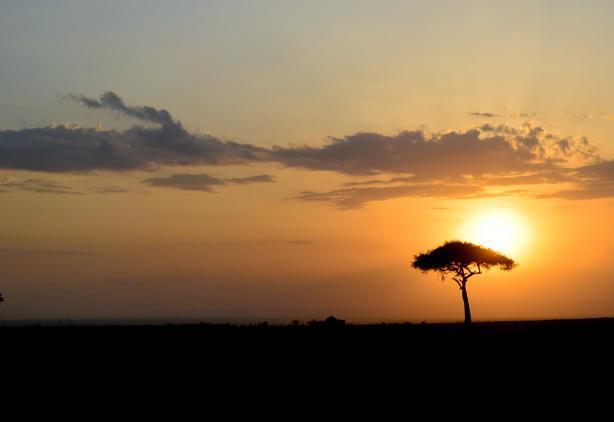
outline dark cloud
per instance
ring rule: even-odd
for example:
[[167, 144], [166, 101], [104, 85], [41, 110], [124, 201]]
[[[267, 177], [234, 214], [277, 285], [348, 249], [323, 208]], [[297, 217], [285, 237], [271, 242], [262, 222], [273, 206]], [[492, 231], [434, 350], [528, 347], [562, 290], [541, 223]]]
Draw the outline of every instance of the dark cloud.
[[140, 120], [156, 123], [163, 125], [174, 125], [178, 122], [174, 122], [169, 112], [163, 109], [159, 110], [149, 106], [127, 106], [122, 99], [118, 95], [111, 91], [107, 91], [98, 100], [81, 95], [77, 95], [69, 94], [66, 98], [79, 102], [89, 108], [98, 109], [107, 109], [115, 111]]
[[586, 182], [593, 182], [606, 181], [610, 183], [614, 183], [614, 160], [602, 160], [594, 164], [581, 167], [577, 169], [576, 173]]
[[205, 192], [214, 192], [213, 187], [230, 184], [246, 184], [268, 182], [274, 182], [273, 176], [267, 175], [260, 175], [241, 178], [222, 179], [206, 174], [177, 174], [167, 177], [150, 178], [143, 181], [151, 186], [172, 188], [184, 190], [191, 190]]
[[568, 180], [575, 182], [575, 187], [558, 191], [550, 194], [539, 195], [538, 198], [554, 198], [574, 200], [579, 200], [596, 199], [614, 197], [614, 160], [604, 160], [597, 163], [570, 170], [571, 175]]
[[375, 133], [361, 133], [333, 139], [321, 147], [276, 147], [269, 149], [248, 144], [222, 140], [213, 136], [190, 134], [168, 111], [148, 106], [129, 106], [117, 95], [109, 90], [98, 99], [74, 95], [68, 97], [92, 109], [107, 109], [156, 125], [152, 128], [136, 126], [124, 131], [104, 130], [63, 125], [53, 127], [0, 131], [0, 168], [50, 172], [85, 172], [97, 170], [125, 171], [130, 170], [150, 170], [163, 166], [238, 164], [252, 162], [278, 162], [286, 166], [318, 170], [327, 170], [354, 175], [385, 173], [413, 174], [417, 179], [438, 179], [452, 176], [506, 173], [533, 170], [579, 154], [592, 154], [588, 145], [578, 148], [580, 144], [574, 140], [544, 133], [543, 128], [526, 125], [519, 129], [501, 125], [497, 126], [487, 125], [467, 131], [450, 132], [432, 135], [420, 130], [403, 132], [392, 136]]
[[[609, 161], [601, 160], [596, 150], [587, 140], [561, 136], [529, 123], [516, 127], [488, 124], [469, 130], [430, 134], [422, 130], [406, 131], [393, 135], [374, 133], [359, 133], [331, 139], [322, 146], [274, 147], [269, 149], [220, 139], [214, 136], [189, 133], [167, 110], [152, 107], [127, 105], [117, 94], [109, 91], [97, 99], [78, 94], [66, 97], [92, 109], [106, 109], [152, 125], [137, 125], [123, 131], [105, 130], [68, 125], [29, 129], [0, 131], [0, 169], [10, 169], [49, 172], [71, 172], [151, 170], [164, 166], [221, 165], [275, 162], [286, 167], [328, 171], [354, 176], [370, 176], [371, 180], [354, 180], [346, 183], [342, 188], [326, 192], [310, 192], [299, 195], [297, 199], [308, 201], [329, 201], [343, 208], [359, 207], [366, 202], [404, 196], [463, 197], [492, 194], [484, 192], [486, 187], [568, 183], [573, 186], [551, 196], [565, 198], [580, 198], [612, 196], [612, 176]], [[274, 181], [271, 175], [263, 175], [222, 179], [206, 174], [177, 174], [169, 177], [154, 177], [144, 180], [148, 185], [209, 192], [216, 186]], [[46, 193], [81, 194], [75, 189], [42, 179], [29, 179], [21, 181], [0, 182], [0, 192], [18, 190]], [[126, 191], [120, 187], [96, 188], [95, 193], [117, 193]], [[474, 112], [480, 117], [498, 117], [492, 112]]]
[[82, 195], [85, 193], [74, 189], [74, 188], [60, 184], [56, 182], [38, 178], [29, 178], [31, 179], [19, 180], [6, 180], [0, 181], [0, 192], [23, 191], [39, 193], [67, 194], [74, 195]]
[[[326, 145], [319, 147], [308, 146], [288, 148], [273, 147], [272, 158], [290, 167], [297, 167], [315, 170], [328, 170], [353, 175], [373, 175], [383, 173], [401, 173], [414, 175], [414, 180], [422, 181], [455, 178], [469, 175], [500, 174], [550, 170], [556, 168], [558, 163], [577, 158], [586, 159], [595, 155], [594, 149], [580, 141], [548, 134], [540, 127], [526, 125], [520, 130], [501, 125], [496, 127], [490, 125], [466, 131], [429, 135], [422, 131], [406, 131], [394, 136], [388, 136], [376, 133], [360, 133], [342, 138], [334, 138]], [[563, 138], [567, 142], [563, 147], [560, 142]]]
[[[582, 166], [577, 164], [593, 161], [599, 156], [586, 139], [566, 138], [547, 132], [542, 127], [526, 124], [519, 128], [485, 125], [478, 129], [465, 132], [452, 132], [428, 137], [422, 132], [406, 132], [392, 138], [377, 134], [362, 134], [337, 140], [328, 145], [318, 148], [308, 147], [286, 151], [292, 158], [291, 164], [323, 169], [335, 166], [337, 171], [352, 174], [379, 174], [404, 173], [408, 175], [346, 182], [342, 188], [324, 192], [304, 192], [294, 198], [303, 201], [321, 201], [331, 203], [342, 209], [360, 208], [369, 202], [405, 197], [474, 198], [480, 197], [530, 194], [526, 189], [495, 189], [501, 187], [532, 185], [552, 185], [575, 182], [579, 191], [561, 193], [559, 197], [592, 197], [596, 195], [612, 195], [612, 190], [605, 181], [614, 173], [607, 162]], [[303, 157], [295, 157], [300, 151], [305, 153]]]
[[221, 140], [208, 136], [197, 136], [189, 134], [179, 126], [167, 126], [151, 129], [136, 127], [120, 132], [112, 130], [102, 131], [91, 128], [70, 129], [63, 126], [0, 132], [0, 168], [50, 172], [87, 172], [97, 170], [123, 171], [132, 170], [151, 170], [163, 165], [176, 166], [206, 164], [210, 165], [235, 164], [247, 162], [260, 161], [264, 151], [254, 146]]
[[23, 191], [38, 193], [65, 194], [74, 195], [85, 195], [89, 193], [105, 194], [120, 193], [125, 193], [130, 191], [128, 189], [118, 186], [105, 186], [91, 189], [87, 191], [77, 189], [62, 183], [56, 181], [40, 178], [27, 178], [25, 179], [11, 178], [0, 179], [0, 193]]
[[0, 131], [0, 168], [49, 172], [86, 172], [98, 170], [125, 171], [130, 170], [151, 170], [161, 166], [210, 165], [235, 164], [262, 161], [267, 154], [266, 150], [252, 145], [222, 140], [212, 136], [190, 134], [165, 110], [158, 110], [152, 107], [134, 107], [126, 106], [120, 97], [111, 92], [107, 92], [98, 100], [82, 96], [70, 97], [91, 108], [107, 108], [141, 120], [158, 124], [160, 127], [150, 128], [135, 126], [125, 131], [103, 130], [60, 125], [53, 127]]
[[407, 131], [394, 136], [388, 136], [376, 133], [362, 133], [334, 139], [323, 147], [274, 148], [273, 153], [275, 159], [291, 167], [300, 167], [315, 170], [330, 170], [353, 175], [363, 175], [383, 173], [407, 173], [429, 178], [478, 172], [523, 170], [532, 157], [529, 151], [516, 151], [505, 139], [498, 137], [491, 137], [485, 140], [479, 139], [480, 132], [476, 130], [465, 132], [450, 132], [440, 136], [428, 137], [423, 131]]
[[94, 191], [95, 193], [104, 194], [125, 193], [129, 192], [129, 190], [125, 188], [118, 186], [106, 186], [108, 187], [103, 187], [95, 189]]
[[254, 176], [240, 178], [235, 178], [225, 179], [226, 183], [243, 184], [259, 183], [266, 182], [273, 182], [276, 180], [270, 175], [258, 175]]
[[226, 184], [223, 180], [217, 178], [206, 174], [176, 174], [168, 177], [150, 178], [143, 181], [152, 186], [174, 188], [184, 190], [190, 190], [206, 192], [213, 192], [212, 187]]

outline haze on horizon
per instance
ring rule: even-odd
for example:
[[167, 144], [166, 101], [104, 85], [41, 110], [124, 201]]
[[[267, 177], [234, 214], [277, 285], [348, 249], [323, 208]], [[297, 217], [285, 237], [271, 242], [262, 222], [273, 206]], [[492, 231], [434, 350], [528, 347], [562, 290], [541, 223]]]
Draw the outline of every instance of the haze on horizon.
[[413, 255], [452, 239], [470, 240], [503, 251], [520, 264], [512, 273], [489, 272], [470, 282], [471, 307], [476, 320], [614, 316], [613, 252], [614, 178], [614, 71], [614, 3], [609, 1], [567, 2], [407, 1], [185, 1], [0, 2], [0, 290], [6, 299], [0, 306], [0, 320], [54, 318], [320, 318], [331, 314], [349, 320], [461, 320], [459, 293], [453, 284], [409, 269]]

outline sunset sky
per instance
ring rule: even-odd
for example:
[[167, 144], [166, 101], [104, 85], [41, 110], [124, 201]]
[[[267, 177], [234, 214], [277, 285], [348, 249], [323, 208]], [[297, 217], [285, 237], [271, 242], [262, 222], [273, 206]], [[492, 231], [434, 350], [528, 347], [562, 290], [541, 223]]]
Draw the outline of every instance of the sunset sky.
[[6, 299], [0, 306], [0, 320], [22, 319], [145, 318], [312, 319], [332, 315], [352, 321], [463, 319], [460, 292], [454, 283], [410, 269], [412, 256], [452, 239], [469, 240], [501, 251], [520, 263], [512, 272], [491, 271], [469, 281], [469, 293], [475, 320], [614, 316], [614, 53], [614, 2], [610, 1], [134, 1], [26, 1], [0, 1], [0, 291]]

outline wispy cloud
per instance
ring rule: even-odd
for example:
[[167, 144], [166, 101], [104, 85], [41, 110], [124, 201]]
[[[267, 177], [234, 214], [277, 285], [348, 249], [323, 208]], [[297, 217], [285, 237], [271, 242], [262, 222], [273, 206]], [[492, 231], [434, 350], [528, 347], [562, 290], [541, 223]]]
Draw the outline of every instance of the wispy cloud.
[[483, 117], [487, 118], [500, 117], [500, 115], [498, 114], [493, 113], [489, 112], [473, 112], [469, 114], [477, 117]]
[[104, 194], [126, 193], [130, 192], [129, 191], [129, 190], [120, 186], [107, 186], [105, 187], [101, 187], [94, 190], [95, 193]]
[[203, 173], [201, 174], [176, 174], [166, 177], [149, 178], [143, 181], [151, 186], [162, 187], [205, 192], [214, 192], [213, 187], [231, 184], [238, 184], [243, 185], [257, 183], [266, 183], [275, 181], [271, 175], [259, 175], [247, 177], [223, 179]]
[[345, 188], [322, 192], [316, 192], [306, 191], [295, 197], [288, 199], [294, 199], [304, 201], [330, 202], [340, 209], [356, 209], [361, 208], [369, 202], [380, 201], [403, 197], [432, 197], [449, 199], [474, 198], [485, 195], [483, 188], [479, 186], [467, 185], [457, 185], [435, 184], [428, 183], [426, 184], [418, 184], [398, 186], [373, 187], [355, 188]]
[[229, 183], [238, 184], [243, 184], [262, 183], [273, 182], [276, 180], [270, 175], [255, 175], [257, 176], [252, 176], [239, 178], [235, 178], [225, 179], [225, 182]]
[[20, 191], [25, 191], [39, 193], [68, 194], [69, 195], [83, 195], [85, 193], [68, 186], [44, 179], [40, 178], [31, 178], [23, 180], [17, 180], [13, 179], [5, 180], [0, 180], [0, 192], [8, 192], [17, 190]]
[[108, 109], [141, 120], [156, 123], [163, 125], [176, 125], [177, 123], [173, 119], [170, 113], [163, 109], [159, 109], [149, 106], [127, 106], [121, 97], [111, 91], [106, 91], [98, 100], [82, 95], [76, 95], [70, 94], [64, 98], [73, 100], [81, 103], [89, 108], [98, 109]]
[[595, 164], [581, 167], [572, 170], [570, 178], [575, 184], [575, 188], [559, 190], [553, 193], [539, 195], [538, 198], [554, 198], [576, 200], [598, 199], [603, 198], [614, 197], [614, 160], [604, 160]]
[[91, 256], [97, 253], [89, 251], [73, 250], [49, 249], [32, 249], [10, 248], [0, 248], [0, 255], [46, 255], [69, 256]]

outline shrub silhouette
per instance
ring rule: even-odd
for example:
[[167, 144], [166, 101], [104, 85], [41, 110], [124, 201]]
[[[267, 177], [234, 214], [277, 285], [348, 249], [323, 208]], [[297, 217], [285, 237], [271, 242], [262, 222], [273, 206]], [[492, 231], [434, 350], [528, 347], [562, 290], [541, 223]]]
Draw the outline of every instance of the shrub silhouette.
[[434, 249], [414, 256], [412, 267], [424, 272], [435, 271], [439, 273], [444, 280], [450, 274], [452, 280], [456, 282], [461, 291], [464, 307], [465, 318], [464, 322], [467, 326], [471, 325], [471, 314], [466, 285], [469, 278], [491, 268], [499, 268], [505, 271], [511, 270], [517, 265], [512, 259], [491, 249], [468, 242], [456, 241], [449, 241]]

